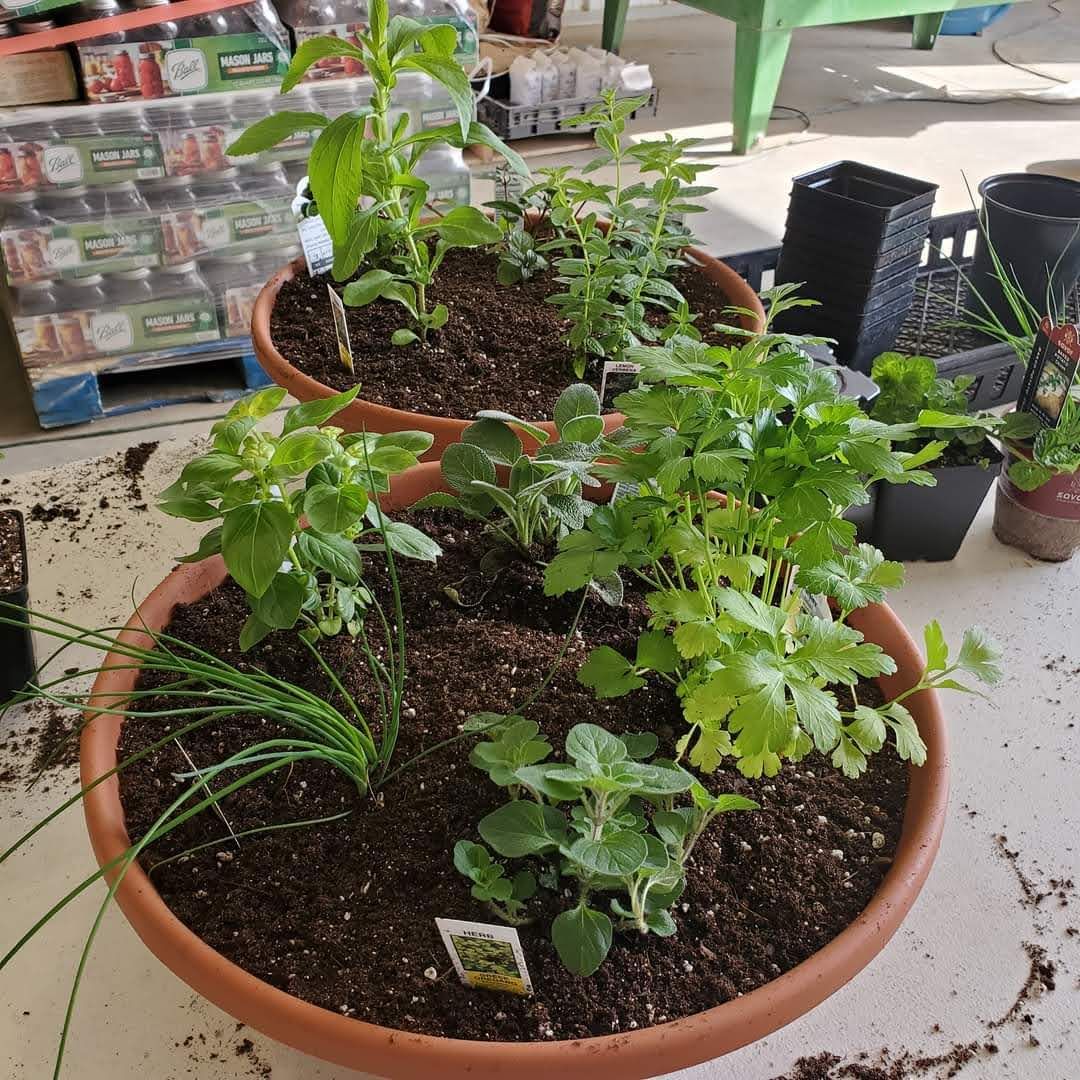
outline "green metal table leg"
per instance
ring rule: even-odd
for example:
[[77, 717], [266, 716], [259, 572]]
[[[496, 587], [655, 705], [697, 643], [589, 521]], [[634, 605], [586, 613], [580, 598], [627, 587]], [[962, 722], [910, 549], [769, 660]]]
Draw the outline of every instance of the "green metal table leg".
[[736, 154], [746, 154], [765, 132], [776, 94], [791, 39], [791, 30], [756, 30], [739, 24], [736, 31], [733, 109], [732, 113], [734, 130], [733, 149]]
[[939, 34], [946, 12], [915, 15], [912, 42], [914, 49], [929, 50], [933, 48]]
[[605, 0], [603, 16], [602, 39], [602, 46], [606, 51], [618, 52], [623, 37], [629, 0]]

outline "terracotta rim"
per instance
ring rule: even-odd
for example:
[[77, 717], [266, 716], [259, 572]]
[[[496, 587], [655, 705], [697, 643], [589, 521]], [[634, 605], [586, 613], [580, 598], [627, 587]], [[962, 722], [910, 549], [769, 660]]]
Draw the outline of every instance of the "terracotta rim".
[[[843, 932], [801, 964], [761, 988], [702, 1013], [635, 1032], [561, 1042], [479, 1042], [413, 1034], [348, 1018], [305, 1002], [267, 984], [220, 955], [178, 920], [136, 863], [116, 893], [121, 909], [149, 949], [184, 982], [235, 1018], [278, 1040], [317, 1058], [382, 1076], [420, 1080], [441, 1077], [512, 1077], [516, 1080], [549, 1080], [555, 1071], [567, 1078], [596, 1077], [598, 1067], [607, 1075], [648, 1078], [711, 1060], [769, 1034], [812, 1009], [856, 975], [884, 946], [910, 910], [932, 866], [943, 830], [948, 794], [948, 752], [945, 722], [935, 693], [923, 692], [907, 700], [928, 750], [926, 765], [910, 769], [910, 788], [900, 841], [892, 867], [864, 911]], [[227, 577], [220, 555], [177, 568], [149, 595], [129, 622], [120, 640], [146, 646], [150, 640], [142, 628], [163, 629], [175, 605], [200, 599]], [[913, 685], [924, 663], [916, 645], [892, 610], [884, 604], [861, 610], [851, 621], [897, 660], [898, 672], [879, 681], [889, 696]], [[84, 807], [94, 853], [102, 866], [130, 845], [115, 775], [85, 796]], [[100, 714], [84, 730], [81, 745], [81, 776], [84, 785], [115, 766], [121, 719]], [[437, 463], [428, 463], [399, 476], [388, 506], [397, 509], [442, 486]], [[136, 671], [102, 671], [93, 687], [93, 702], [114, 701], [134, 688]], [[106, 665], [123, 664], [124, 659], [109, 655]]]
[[[301, 256], [274, 274], [260, 291], [252, 311], [252, 342], [258, 362], [269, 377], [300, 402], [327, 398], [337, 392], [304, 373], [288, 362], [276, 348], [271, 333], [270, 321], [277, 296], [283, 284], [305, 270], [305, 261]], [[382, 433], [416, 429], [432, 433], [436, 440], [424, 460], [438, 460], [447, 445], [460, 440], [461, 434], [473, 420], [442, 417], [391, 408], [358, 398], [337, 416], [334, 422], [351, 431], [366, 430]], [[764, 327], [765, 314], [760, 299], [751, 287], [730, 267], [699, 249], [686, 248], [684, 254], [699, 266], [700, 270], [719, 287], [731, 304], [754, 312], [756, 317], [740, 316], [739, 323], [744, 329], [760, 332]], [[605, 433], [622, 425], [623, 417], [618, 413], [605, 414]], [[556, 433], [553, 423], [545, 421], [535, 424], [553, 437]], [[519, 432], [530, 450], [535, 444], [523, 432]]]

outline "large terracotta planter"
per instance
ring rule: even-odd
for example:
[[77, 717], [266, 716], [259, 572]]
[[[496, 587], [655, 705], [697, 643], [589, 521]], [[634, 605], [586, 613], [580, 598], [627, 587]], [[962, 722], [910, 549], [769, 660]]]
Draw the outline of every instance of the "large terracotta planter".
[[[300, 402], [330, 397], [334, 390], [299, 370], [287, 361], [276, 348], [271, 333], [271, 317], [277, 295], [284, 283], [306, 270], [303, 258], [298, 258], [273, 275], [259, 293], [252, 314], [252, 342], [257, 359], [268, 376]], [[423, 459], [433, 461], [440, 459], [446, 446], [458, 441], [472, 419], [447, 418], [395, 409], [358, 398], [335, 417], [335, 423], [349, 431], [365, 430], [381, 433], [420, 429], [433, 435], [434, 443]], [[730, 305], [742, 307], [756, 313], [756, 319], [740, 316], [739, 323], [744, 329], [760, 331], [764, 326], [765, 313], [759, 297], [749, 285], [727, 265], [698, 249], [688, 248], [684, 253], [726, 296]], [[605, 416], [605, 433], [622, 425], [622, 414], [612, 413]], [[547, 420], [535, 424], [555, 438], [555, 425]], [[523, 432], [519, 432], [529, 452], [536, 444]]]
[[[861, 915], [835, 939], [798, 966], [757, 990], [694, 1016], [634, 1032], [559, 1042], [478, 1042], [426, 1036], [377, 1026], [308, 1004], [253, 977], [208, 946], [173, 915], [142, 870], [133, 865], [117, 892], [117, 900], [134, 929], [155, 955], [189, 986], [237, 1019], [278, 1040], [321, 1059], [381, 1076], [411, 1080], [496, 1077], [517, 1080], [593, 1080], [601, 1076], [624, 1079], [653, 1077], [719, 1057], [772, 1032], [813, 1008], [856, 975], [884, 947], [915, 901], [938, 851], [947, 805], [948, 755], [945, 723], [935, 694], [925, 691], [907, 700], [929, 752], [925, 766], [911, 769], [909, 796], [896, 857], [883, 883]], [[155, 631], [165, 627], [176, 604], [198, 601], [227, 577], [220, 555], [176, 569], [142, 603], [121, 637], [144, 646], [151, 640], [141, 627]], [[913, 640], [888, 605], [877, 605], [855, 613], [851, 621], [896, 659], [898, 672], [880, 682], [890, 697], [913, 685], [922, 669], [922, 658]], [[115, 775], [89, 793], [83, 802], [95, 856], [103, 866], [130, 845]], [[80, 769], [84, 785], [115, 765], [121, 718], [100, 714], [83, 730]], [[389, 502], [390, 508], [403, 506], [442, 486], [437, 463], [419, 466], [397, 478]], [[101, 673], [93, 689], [97, 702], [117, 701], [133, 688], [138, 672], [118, 669]], [[109, 656], [107, 664], [123, 665], [126, 660]]]

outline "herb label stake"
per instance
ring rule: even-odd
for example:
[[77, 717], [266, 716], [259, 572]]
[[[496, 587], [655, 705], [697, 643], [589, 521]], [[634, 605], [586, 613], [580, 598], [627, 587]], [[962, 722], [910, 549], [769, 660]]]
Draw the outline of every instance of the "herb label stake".
[[344, 305], [340, 297], [329, 283], [327, 287], [332, 309], [335, 330], [341, 363], [350, 373], [354, 373], [354, 365]]
[[1070, 394], [1080, 361], [1080, 325], [1067, 324], [1055, 328], [1049, 318], [1044, 316], [1039, 326], [1018, 405], [1018, 410], [1031, 413], [1037, 417], [1044, 427], [1053, 428], [1058, 425], [1065, 402]]
[[297, 229], [309, 273], [313, 278], [323, 274], [332, 268], [334, 260], [333, 242], [320, 216], [303, 217], [298, 223]]
[[640, 371], [642, 365], [626, 361], [609, 361], [604, 361], [599, 394], [602, 408], [607, 407], [613, 407], [614, 398], [619, 394], [633, 388], [636, 383], [635, 377]]
[[532, 995], [533, 989], [517, 930], [511, 926], [437, 918], [436, 923], [448, 953], [460, 980], [464, 985], [474, 988], [490, 989], [522, 995]]

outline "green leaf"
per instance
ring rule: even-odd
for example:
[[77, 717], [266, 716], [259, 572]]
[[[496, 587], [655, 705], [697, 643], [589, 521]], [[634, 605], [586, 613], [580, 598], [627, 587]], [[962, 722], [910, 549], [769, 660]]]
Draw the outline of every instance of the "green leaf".
[[280, 93], [284, 94], [293, 89], [302, 79], [307, 70], [318, 61], [324, 58], [336, 56], [349, 56], [364, 62], [364, 53], [354, 45], [336, 36], [325, 35], [311, 38], [300, 43], [294, 54], [288, 70], [282, 81]]
[[932, 620], [925, 625], [923, 632], [927, 665], [927, 670], [931, 672], [943, 670], [948, 666], [949, 647], [938, 620]]
[[698, 736], [688, 756], [690, 763], [703, 772], [708, 773], [715, 772], [724, 757], [731, 755], [734, 751], [729, 733], [725, 730], [702, 727], [698, 732]]
[[266, 591], [287, 555], [295, 524], [294, 516], [279, 502], [260, 502], [241, 505], [224, 514], [222, 537], [222, 554], [230, 574], [251, 596], [259, 597]]
[[382, 203], [356, 210], [349, 224], [344, 240], [335, 247], [332, 274], [336, 282], [347, 281], [355, 273], [363, 258], [377, 246], [380, 226], [379, 212], [384, 204]]
[[197, 562], [212, 555], [220, 553], [221, 549], [221, 541], [222, 527], [218, 525], [211, 529], [201, 538], [197, 550], [192, 554], [178, 558], [177, 561], [183, 563], [192, 563]]
[[658, 737], [652, 732], [643, 732], [639, 733], [624, 733], [619, 737], [626, 747], [629, 759], [640, 761], [650, 758], [656, 751], [658, 744]]
[[592, 975], [599, 967], [609, 952], [612, 940], [612, 922], [605, 913], [580, 905], [568, 911], [562, 912], [553, 920], [551, 929], [552, 941], [564, 966], [575, 975], [586, 976]]
[[404, 347], [419, 341], [419, 336], [412, 330], [408, 328], [399, 328], [392, 333], [391, 338], [391, 343], [397, 347]]
[[468, 426], [462, 434], [461, 441], [478, 447], [493, 461], [505, 465], [513, 465], [524, 454], [521, 441], [511, 428], [503, 422], [487, 419], [481, 419]]
[[322, 128], [328, 125], [330, 121], [326, 116], [318, 113], [287, 110], [270, 114], [251, 125], [235, 140], [227, 148], [226, 153], [231, 157], [235, 157], [255, 154], [269, 149], [298, 132]]
[[893, 732], [898, 755], [904, 760], [908, 760], [917, 766], [924, 764], [927, 756], [926, 748], [913, 718], [909, 711], [901, 704], [893, 702], [880, 710], [885, 722]]
[[299, 618], [305, 595], [305, 587], [300, 578], [293, 574], [277, 573], [272, 579], [266, 591], [253, 601], [253, 614], [266, 626], [276, 629], [291, 629]]
[[311, 527], [301, 532], [296, 543], [300, 557], [307, 563], [330, 574], [339, 580], [353, 585], [360, 580], [361, 568], [361, 556], [354, 543], [342, 536], [331, 534], [322, 534]]
[[969, 673], [985, 684], [993, 686], [1000, 682], [1004, 675], [1001, 663], [1001, 649], [991, 636], [981, 627], [975, 625], [965, 630], [955, 664], [958, 668]]
[[650, 931], [660, 937], [671, 937], [678, 931], [676, 925], [668, 909], [659, 909], [646, 914], [646, 923]]
[[572, 844], [567, 856], [591, 872], [607, 876], [620, 877], [633, 874], [645, 862], [647, 851], [645, 840], [636, 832], [624, 830], [608, 833], [596, 839], [582, 837]]
[[689, 822], [685, 813], [677, 811], [657, 811], [652, 817], [652, 825], [660, 839], [668, 846], [677, 850], [681, 848], [689, 830]]
[[503, 235], [499, 226], [476, 207], [468, 206], [459, 206], [452, 209], [436, 221], [418, 228], [417, 233], [436, 231], [444, 242], [453, 247], [473, 247], [498, 243]]
[[473, 119], [474, 102], [470, 83], [461, 66], [456, 60], [425, 53], [403, 57], [398, 64], [399, 69], [422, 71], [441, 84], [450, 96], [458, 114], [460, 133], [463, 140], [468, 137]]
[[261, 621], [255, 614], [251, 614], [246, 620], [239, 636], [239, 646], [242, 652], [248, 651], [262, 640], [271, 632], [272, 628]]
[[590, 444], [602, 435], [604, 428], [603, 419], [599, 416], [579, 416], [570, 420], [565, 424], [560, 432], [560, 437], [564, 442]]
[[578, 681], [594, 690], [596, 697], [602, 699], [619, 697], [645, 685], [645, 680], [636, 674], [633, 665], [615, 650], [608, 646], [599, 646], [593, 650], [578, 672]]
[[323, 533], [341, 533], [359, 523], [363, 517], [368, 505], [368, 495], [364, 488], [354, 484], [346, 484], [336, 487], [326, 484], [317, 484], [307, 491], [304, 501], [304, 511], [312, 527]]
[[384, 526], [387, 541], [394, 552], [408, 558], [434, 563], [442, 553], [440, 546], [423, 532], [408, 523], [386, 520]]
[[282, 432], [283, 436], [303, 428], [323, 425], [353, 401], [361, 388], [357, 386], [343, 392], [333, 394], [328, 397], [303, 403], [290, 408], [285, 414]]
[[393, 280], [393, 274], [386, 270], [380, 269], [373, 269], [368, 271], [357, 280], [346, 285], [343, 294], [343, 302], [347, 305], [356, 307], [365, 306], [381, 296], [384, 288]]
[[532, 801], [516, 800], [501, 807], [485, 816], [479, 823], [478, 830], [481, 836], [498, 854], [511, 858], [518, 858], [552, 851], [565, 841], [566, 822], [562, 813], [552, 807], [540, 805]]
[[641, 634], [638, 640], [635, 665], [638, 669], [643, 668], [662, 673], [672, 673], [678, 668], [679, 656], [673, 640], [668, 634], [658, 630], [651, 630]]
[[280, 474], [288, 476], [297, 476], [305, 473], [332, 453], [333, 445], [328, 437], [319, 433], [304, 431], [295, 431], [286, 435], [279, 440], [270, 461], [270, 467]]
[[311, 150], [308, 167], [310, 185], [323, 222], [336, 245], [346, 244], [362, 188], [363, 172], [362, 150], [366, 116], [371, 110], [365, 109], [343, 113], [335, 119], [322, 131]]
[[417, 464], [417, 457], [411, 450], [384, 440], [380, 438], [378, 444], [361, 458], [365, 471], [369, 465], [373, 470], [391, 475], [399, 473]]
[[441, 472], [446, 482], [457, 491], [464, 492], [472, 481], [479, 480], [493, 485], [497, 483], [495, 466], [485, 452], [477, 446], [470, 443], [461, 442], [452, 444], [444, 451], [441, 463]]
[[562, 538], [559, 543], [559, 552], [546, 568], [544, 591], [546, 596], [556, 596], [585, 587], [590, 581], [603, 579], [615, 572], [621, 563], [621, 557], [618, 552], [603, 550], [603, 541], [593, 533], [583, 532], [573, 532]]
[[590, 765], [619, 763], [626, 760], [628, 756], [626, 745], [618, 738], [596, 725], [585, 723], [580, 723], [571, 728], [567, 736], [565, 746], [566, 752], [575, 762]]
[[246, 467], [244, 461], [234, 454], [214, 451], [193, 459], [185, 465], [180, 476], [180, 484], [184, 486], [203, 485], [219, 489]]
[[271, 386], [258, 391], [251, 395], [241, 398], [232, 405], [226, 414], [226, 420], [249, 418], [260, 419], [270, 414], [279, 406], [286, 396], [286, 390], [278, 386]]
[[587, 416], [600, 417], [600, 402], [598, 394], [590, 385], [578, 383], [565, 388], [557, 401], [553, 413], [553, 420], [561, 436], [564, 428], [570, 421], [578, 417]]
[[167, 515], [197, 522], [210, 520], [220, 516], [217, 508], [205, 500], [182, 496], [160, 500], [156, 507]]
[[443, 143], [459, 148], [474, 145], [486, 146], [502, 156], [514, 173], [527, 178], [531, 175], [523, 158], [483, 124], [474, 121], [469, 124], [468, 132], [463, 139], [459, 124], [427, 128], [411, 135], [401, 144], [403, 148], [411, 146], [424, 146], [432, 144]]

